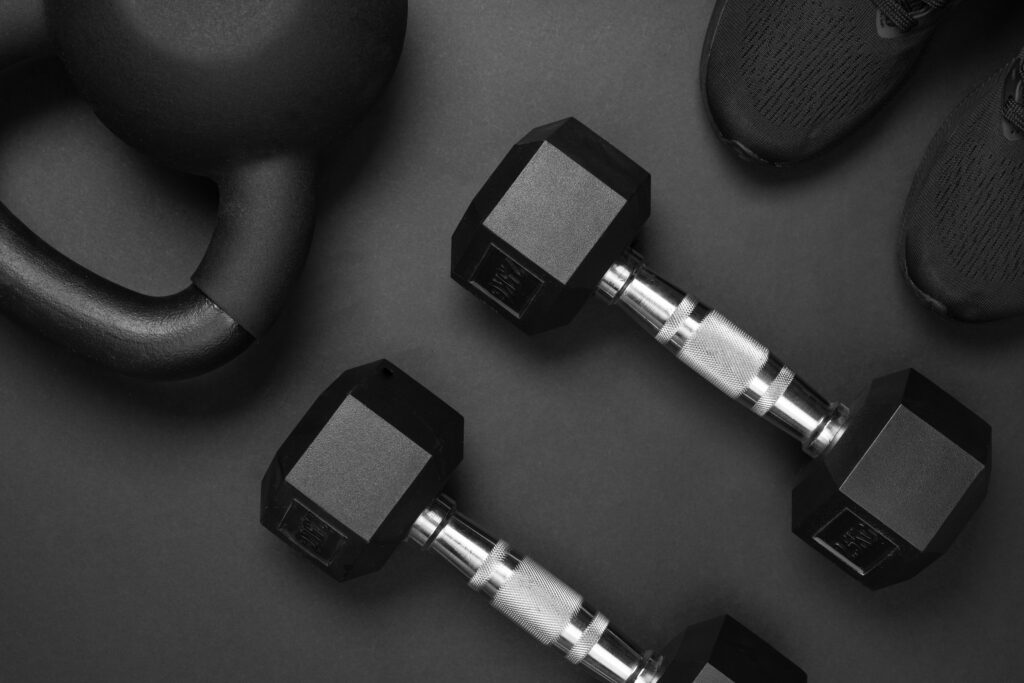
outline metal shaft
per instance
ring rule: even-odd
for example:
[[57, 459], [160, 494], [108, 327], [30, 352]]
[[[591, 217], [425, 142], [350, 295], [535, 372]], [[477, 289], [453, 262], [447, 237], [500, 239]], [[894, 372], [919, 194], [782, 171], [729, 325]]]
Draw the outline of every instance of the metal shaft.
[[765, 347], [719, 313], [707, 307], [660, 278], [645, 266], [640, 255], [630, 250], [612, 265], [604, 275], [598, 289], [599, 296], [608, 303], [618, 305], [681, 361], [722, 391], [800, 442], [811, 458], [826, 452], [842, 435], [850, 411], [840, 403], [830, 403], [797, 376]]
[[582, 601], [582, 597], [528, 557], [522, 557], [505, 542], [494, 539], [456, 511], [454, 501], [441, 495], [421, 513], [409, 533], [408, 540], [441, 556], [468, 578], [470, 587], [489, 597], [492, 606], [541, 642], [562, 651], [571, 663], [581, 665], [602, 680], [612, 683], [657, 683], [661, 660], [641, 651], [615, 632], [605, 616]]

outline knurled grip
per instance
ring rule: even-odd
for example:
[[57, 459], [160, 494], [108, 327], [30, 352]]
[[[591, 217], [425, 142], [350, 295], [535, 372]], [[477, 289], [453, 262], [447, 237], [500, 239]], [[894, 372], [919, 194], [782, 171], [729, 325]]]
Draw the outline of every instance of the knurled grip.
[[[584, 606], [582, 596], [527, 556], [519, 561], [492, 598], [491, 605], [544, 645], [550, 646], [563, 641], [567, 659], [574, 664], [582, 662], [597, 644], [609, 626], [609, 620], [601, 613], [591, 616]], [[508, 560], [514, 560], [511, 549], [505, 541], [499, 541], [468, 583], [472, 589], [479, 590], [493, 581], [500, 568], [507, 567]], [[582, 616], [588, 621], [581, 626], [577, 623]], [[575, 622], [579, 628], [570, 629]], [[565, 637], [571, 630], [573, 636]]]
[[760, 396], [755, 404], [751, 409], [755, 414], [763, 417], [778, 401], [786, 391], [795, 379], [795, 373], [787, 366], [783, 366], [769, 386], [765, 393]]
[[656, 334], [656, 340], [670, 349], [678, 359], [731, 398], [738, 399], [746, 395], [749, 408], [761, 417], [767, 414], [794, 380], [794, 373], [784, 365], [770, 377], [764, 376], [769, 369], [771, 355], [768, 349], [717, 311], [706, 309], [690, 296], [686, 295]]
[[566, 655], [566, 659], [573, 664], [578, 664], [583, 661], [590, 652], [598, 643], [610, 624], [609, 619], [603, 613], [598, 613], [584, 631], [579, 639], [572, 647]]
[[848, 411], [842, 404], [830, 403], [808, 385], [764, 346], [721, 314], [706, 306], [663, 279], [644, 265], [642, 256], [628, 249], [603, 275], [596, 292], [607, 303], [618, 306], [671, 353], [722, 392], [800, 442], [809, 455], [816, 457], [828, 451], [844, 432]]

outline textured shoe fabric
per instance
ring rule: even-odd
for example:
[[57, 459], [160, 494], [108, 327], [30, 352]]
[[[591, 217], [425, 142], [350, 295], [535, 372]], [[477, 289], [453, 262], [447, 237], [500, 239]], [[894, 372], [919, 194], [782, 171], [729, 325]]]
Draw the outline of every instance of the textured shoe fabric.
[[745, 158], [781, 167], [818, 155], [872, 116], [910, 75], [938, 22], [948, 13], [948, 0], [718, 0], [705, 38], [701, 79], [707, 108], [719, 136]]
[[1024, 314], [1024, 51], [1022, 55], [980, 85], [959, 104], [932, 141], [918, 169], [903, 215], [903, 256], [905, 272], [914, 290], [927, 304], [947, 316], [966, 321], [986, 321]]

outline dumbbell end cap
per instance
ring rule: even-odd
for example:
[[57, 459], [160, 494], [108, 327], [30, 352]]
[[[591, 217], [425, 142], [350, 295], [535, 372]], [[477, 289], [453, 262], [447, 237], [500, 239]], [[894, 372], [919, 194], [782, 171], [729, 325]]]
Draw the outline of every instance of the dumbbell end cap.
[[473, 200], [452, 237], [451, 275], [456, 281], [529, 334], [540, 332], [568, 324], [595, 291], [606, 270], [633, 243], [650, 212], [650, 174], [576, 119], [570, 118], [533, 129], [510, 150]]
[[864, 585], [875, 590], [915, 576], [947, 550], [979, 506], [986, 493], [990, 474], [991, 426], [916, 370], [908, 369], [877, 379], [852, 411], [848, 429], [833, 449], [810, 464], [793, 492], [793, 531]]
[[657, 683], [723, 683], [727, 681], [735, 683], [806, 683], [808, 677], [800, 668], [755, 634], [731, 617], [725, 615], [691, 626], [663, 651], [662, 672]]
[[277, 453], [262, 482], [261, 524], [311, 559], [337, 580], [348, 580], [379, 569], [406, 536], [419, 514], [440, 494], [449, 476], [462, 459], [463, 417], [391, 363], [383, 360], [347, 371], [319, 397]]

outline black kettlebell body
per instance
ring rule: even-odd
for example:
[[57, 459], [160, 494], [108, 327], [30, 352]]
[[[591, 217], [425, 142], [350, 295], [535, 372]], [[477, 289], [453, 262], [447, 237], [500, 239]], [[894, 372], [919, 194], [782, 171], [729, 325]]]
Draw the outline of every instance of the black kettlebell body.
[[105, 125], [125, 141], [171, 166], [214, 179], [220, 189], [219, 225], [188, 289], [164, 298], [142, 295], [99, 277], [50, 248], [0, 203], [0, 310], [77, 351], [126, 373], [170, 379], [203, 373], [236, 356], [272, 323], [305, 259], [314, 220], [314, 185], [317, 152], [361, 117], [382, 92], [397, 65], [405, 34], [408, 0], [8, 0], [0, 12], [0, 67], [52, 49], [60, 57], [75, 86]]

